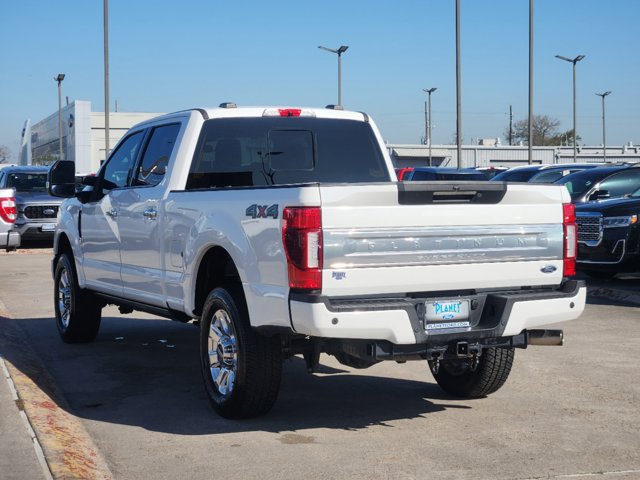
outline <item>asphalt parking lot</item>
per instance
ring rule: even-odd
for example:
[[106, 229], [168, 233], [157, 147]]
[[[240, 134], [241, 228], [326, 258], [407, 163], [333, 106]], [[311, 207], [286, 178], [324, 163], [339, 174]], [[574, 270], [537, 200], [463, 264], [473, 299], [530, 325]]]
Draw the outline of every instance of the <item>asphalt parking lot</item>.
[[[98, 341], [85, 345], [67, 345], [59, 341], [52, 317], [52, 283], [49, 270], [50, 250], [38, 249], [0, 256], [0, 351], [20, 398], [15, 402], [8, 382], [0, 381], [0, 479], [47, 478], [47, 469], [57, 478], [106, 478], [129, 479], [168, 478], [285, 479], [441, 479], [640, 478], [640, 376], [637, 371], [640, 360], [640, 302], [635, 303], [640, 280], [632, 278], [592, 284], [588, 308], [581, 319], [562, 325], [567, 339], [564, 347], [534, 347], [517, 351], [514, 368], [506, 386], [490, 397], [472, 401], [455, 400], [440, 392], [424, 362], [384, 363], [367, 370], [351, 370], [324, 356], [321, 373], [308, 375], [301, 360], [287, 362], [280, 396], [273, 411], [263, 418], [234, 422], [218, 418], [209, 406], [200, 378], [197, 350], [197, 328], [142, 314], [121, 315], [113, 308], [105, 309]], [[21, 415], [28, 416], [46, 461], [45, 471]]]

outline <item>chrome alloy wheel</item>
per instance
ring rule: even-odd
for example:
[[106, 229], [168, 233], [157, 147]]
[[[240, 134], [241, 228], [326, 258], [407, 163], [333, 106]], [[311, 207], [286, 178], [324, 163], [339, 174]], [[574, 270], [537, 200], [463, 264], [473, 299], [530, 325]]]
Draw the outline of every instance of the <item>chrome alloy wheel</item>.
[[237, 372], [238, 361], [237, 350], [237, 344], [235, 331], [228, 314], [225, 310], [220, 309], [215, 312], [212, 319], [208, 337], [208, 348], [209, 366], [211, 377], [216, 388], [222, 396], [227, 396], [231, 394], [234, 388]]
[[65, 329], [69, 327], [71, 312], [72, 293], [71, 284], [71, 279], [69, 270], [65, 269], [61, 272], [59, 279], [57, 297], [58, 308], [61, 324]]

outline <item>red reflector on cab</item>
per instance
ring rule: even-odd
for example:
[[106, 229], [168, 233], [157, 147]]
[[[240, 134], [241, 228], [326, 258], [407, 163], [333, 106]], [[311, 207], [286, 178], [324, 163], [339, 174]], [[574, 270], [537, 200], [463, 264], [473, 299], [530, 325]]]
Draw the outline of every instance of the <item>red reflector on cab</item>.
[[300, 109], [288, 108], [290, 109], [278, 109], [278, 112], [281, 117], [300, 117], [301, 115], [302, 110]]

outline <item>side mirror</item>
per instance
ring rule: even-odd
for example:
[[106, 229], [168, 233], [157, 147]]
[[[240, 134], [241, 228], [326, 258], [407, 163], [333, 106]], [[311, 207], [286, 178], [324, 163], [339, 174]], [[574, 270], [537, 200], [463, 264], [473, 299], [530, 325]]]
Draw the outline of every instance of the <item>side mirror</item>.
[[75, 196], [75, 162], [71, 161], [58, 161], [53, 164], [48, 173], [47, 178], [47, 190], [50, 195], [65, 198], [70, 198]]
[[610, 192], [607, 190], [597, 190], [589, 196], [589, 201], [593, 201], [598, 200], [610, 198]]

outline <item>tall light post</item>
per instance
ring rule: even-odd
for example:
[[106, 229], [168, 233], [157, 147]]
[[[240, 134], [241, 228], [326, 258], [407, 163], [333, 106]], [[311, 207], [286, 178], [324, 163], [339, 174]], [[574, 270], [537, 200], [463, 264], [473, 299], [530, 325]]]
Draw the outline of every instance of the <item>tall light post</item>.
[[61, 73], [54, 77], [54, 81], [56, 81], [58, 85], [58, 123], [59, 145], [59, 160], [63, 160], [62, 132], [62, 115], [61, 110], [62, 106], [61, 93], [61, 84], [66, 75]]
[[577, 160], [577, 139], [576, 116], [576, 64], [580, 61], [585, 58], [585, 55], [579, 55], [572, 59], [570, 58], [559, 55], [556, 55], [555, 57], [573, 64], [573, 154], [574, 164]]
[[611, 94], [611, 91], [607, 91], [603, 93], [595, 93], [602, 98], [602, 128], [603, 148], [603, 160], [606, 164], [606, 135], [605, 112], [605, 97]]
[[105, 104], [105, 161], [108, 159], [110, 146], [109, 112], [109, 68], [108, 45], [108, 0], [103, 0], [104, 32], [104, 82]]
[[456, 123], [457, 157], [457, 168], [460, 168], [461, 164], [462, 149], [461, 146], [462, 125], [461, 114], [461, 79], [460, 44], [460, 0], [456, 0], [456, 116], [457, 118]]
[[424, 92], [428, 94], [428, 114], [426, 120], [427, 131], [426, 132], [426, 136], [429, 148], [429, 166], [432, 166], [432, 126], [431, 103], [431, 94], [438, 89], [434, 87], [429, 89], [423, 89]]
[[323, 46], [319, 46], [318, 48], [329, 52], [337, 54], [338, 58], [338, 105], [340, 106], [342, 105], [341, 94], [341, 57], [344, 52], [350, 47], [343, 45], [336, 49], [331, 49]]
[[533, 44], [534, 0], [529, 0], [529, 87], [528, 110], [528, 163], [532, 165], [533, 129]]

